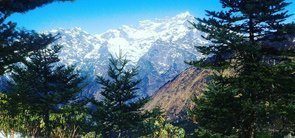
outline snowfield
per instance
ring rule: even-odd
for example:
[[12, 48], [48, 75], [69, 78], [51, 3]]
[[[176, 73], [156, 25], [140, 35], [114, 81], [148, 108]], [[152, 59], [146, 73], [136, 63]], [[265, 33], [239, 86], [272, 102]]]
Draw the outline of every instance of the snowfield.
[[189, 66], [183, 62], [187, 60], [194, 60], [203, 56], [195, 50], [194, 46], [203, 45], [207, 44], [207, 42], [201, 38], [202, 33], [192, 28], [191, 24], [187, 21], [194, 21], [194, 17], [188, 12], [185, 12], [170, 18], [140, 21], [138, 25], [134, 26], [123, 25], [123, 26], [117, 29], [111, 29], [101, 34], [90, 34], [84, 31], [80, 28], [67, 29], [59, 29], [48, 31], [51, 33], [55, 34], [59, 33], [61, 37], [57, 43], [64, 46], [60, 54], [61, 60], [65, 64], [69, 65], [73, 64], [77, 65], [77, 69], [81, 70], [84, 75], [88, 76], [88, 80], [89, 84], [83, 93], [86, 95], [92, 95], [99, 91], [99, 87], [95, 82], [95, 75], [106, 75], [106, 72], [110, 55], [118, 55], [121, 50], [123, 53], [130, 62], [130, 67], [139, 66], [139, 73], [138, 78], [143, 80], [140, 86], [140, 95], [150, 95], [164, 84], [173, 78]]

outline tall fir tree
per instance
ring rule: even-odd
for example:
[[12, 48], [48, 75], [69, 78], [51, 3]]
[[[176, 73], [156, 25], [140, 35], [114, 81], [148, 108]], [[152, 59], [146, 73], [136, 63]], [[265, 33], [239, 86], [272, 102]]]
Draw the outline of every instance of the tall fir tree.
[[32, 0], [28, 1], [18, 0], [1, 0], [0, 3], [0, 75], [4, 74], [8, 67], [10, 65], [14, 63], [21, 62], [24, 60], [25, 56], [27, 56], [28, 52], [43, 48], [42, 46], [46, 45], [46, 41], [42, 40], [43, 37], [40, 37], [36, 32], [32, 31], [22, 30], [16, 29], [16, 24], [10, 21], [6, 21], [8, 17], [15, 13], [23, 13], [53, 2], [62, 1], [72, 1], [70, 0]]
[[92, 103], [96, 106], [96, 110], [91, 113], [96, 123], [100, 129], [100, 131], [104, 137], [110, 137], [131, 136], [133, 131], [142, 123], [143, 119], [142, 108], [147, 101], [147, 98], [139, 98], [137, 94], [137, 86], [141, 80], [136, 80], [134, 78], [137, 74], [137, 68], [127, 69], [127, 65], [128, 61], [120, 54], [118, 58], [111, 57], [109, 61], [108, 77], [106, 78], [99, 76], [97, 78], [98, 83], [102, 86], [101, 96], [103, 97], [101, 101], [92, 100]]
[[209, 46], [203, 46], [197, 47], [199, 51], [209, 57], [189, 63], [198, 67], [209, 68], [215, 70], [212, 81], [205, 92], [193, 100], [197, 104], [191, 112], [195, 115], [200, 126], [211, 131], [225, 135], [237, 135], [240, 137], [249, 138], [257, 136], [259, 132], [265, 131], [273, 135], [277, 134], [282, 135], [294, 131], [295, 124], [293, 114], [295, 110], [294, 102], [295, 98], [294, 59], [294, 23], [286, 24], [285, 20], [290, 16], [284, 8], [290, 4], [282, 0], [220, 0], [224, 10], [219, 12], [211, 11], [206, 11], [209, 18], [197, 19], [198, 23], [192, 23], [194, 27], [208, 34], [204, 38], [212, 42]]
[[[16, 13], [23, 13], [53, 2], [62, 1], [68, 1], [66, 0], [32, 0], [28, 1], [18, 0], [1, 0], [0, 3], [0, 76], [6, 73], [14, 63], [23, 62], [30, 52], [33, 51], [44, 48], [46, 45], [50, 44], [51, 40], [47, 37], [55, 38], [50, 35], [39, 34], [33, 31], [23, 30], [25, 29], [18, 29], [15, 22], [8, 21], [8, 17]], [[6, 125], [1, 125], [0, 130], [7, 128], [11, 125], [14, 125], [13, 121], [8, 122], [4, 122], [2, 118], [8, 119], [6, 112], [8, 108], [7, 104], [3, 104], [8, 102], [7, 96], [4, 92], [0, 92], [1, 97], [0, 100], [0, 115], [1, 123]]]
[[[58, 52], [60, 51], [61, 47], [57, 45], [51, 45], [44, 49], [38, 50], [31, 53], [28, 58], [24, 64], [15, 65], [13, 68], [11, 78], [12, 78], [11, 85], [12, 90], [6, 93], [10, 99], [9, 104], [12, 106], [9, 110], [13, 116], [21, 116], [23, 120], [22, 125], [27, 125], [26, 127], [27, 129], [31, 128], [35, 130], [34, 133], [35, 136], [50, 137], [52, 130], [53, 130], [52, 125], [54, 120], [50, 120], [51, 115], [55, 114], [59, 112], [60, 108], [71, 103], [71, 100], [74, 100], [79, 92], [81, 92], [82, 88], [82, 84], [83, 78], [75, 71], [74, 67], [65, 67], [64, 65], [60, 65], [58, 56]], [[35, 124], [38, 130], [34, 126], [30, 126], [30, 123]], [[24, 135], [33, 135], [33, 133], [28, 133]]]

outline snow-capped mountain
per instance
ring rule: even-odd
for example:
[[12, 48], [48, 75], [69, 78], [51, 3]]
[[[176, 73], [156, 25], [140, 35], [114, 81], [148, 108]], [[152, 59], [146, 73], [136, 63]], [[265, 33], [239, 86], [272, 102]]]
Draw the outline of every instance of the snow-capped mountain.
[[105, 75], [107, 68], [109, 55], [118, 55], [121, 49], [123, 54], [125, 54], [127, 59], [131, 61], [130, 66], [139, 66], [139, 73], [138, 77], [143, 80], [140, 85], [141, 95], [150, 95], [168, 81], [172, 79], [189, 66], [184, 63], [185, 60], [191, 60], [202, 56], [195, 50], [194, 46], [207, 44], [207, 42], [201, 38], [201, 32], [191, 28], [192, 27], [188, 21], [194, 21], [194, 17], [187, 12], [176, 15], [177, 16], [170, 18], [160, 19], [140, 21], [137, 26], [130, 26], [124, 25], [117, 29], [112, 29], [105, 32], [105, 33], [92, 35], [79, 28], [69, 29], [70, 30], [60, 29], [50, 31], [50, 33], [60, 33], [61, 39], [58, 40], [58, 43], [64, 46], [60, 54], [62, 62], [66, 64], [75, 64], [82, 72], [88, 76], [89, 85], [86, 89], [86, 94], [91, 94], [97, 92], [99, 88], [95, 81], [95, 75]]

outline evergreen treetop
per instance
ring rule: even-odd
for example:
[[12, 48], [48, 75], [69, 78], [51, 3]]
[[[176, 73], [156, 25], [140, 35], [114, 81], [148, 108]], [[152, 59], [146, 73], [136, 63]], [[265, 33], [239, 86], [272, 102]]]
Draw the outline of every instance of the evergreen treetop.
[[[40, 34], [35, 32], [22, 29], [16, 29], [16, 23], [11, 22], [6, 20], [11, 14], [16, 13], [23, 13], [41, 6], [47, 4], [58, 1], [68, 1], [66, 0], [28, 0], [30, 1], [24, 0], [1, 0], [0, 3], [0, 75], [3, 75], [7, 71], [9, 66], [13, 64], [13, 63], [22, 62], [29, 52], [39, 49], [41, 49], [48, 44], [55, 38], [50, 35]], [[49, 36], [51, 39], [48, 39]]]
[[53, 129], [52, 126], [52, 122], [49, 117], [54, 113], [58, 113], [61, 107], [71, 104], [77, 98], [77, 94], [81, 91], [83, 87], [82, 82], [84, 78], [79, 75], [75, 70], [74, 66], [67, 67], [59, 63], [58, 53], [61, 47], [57, 45], [51, 45], [44, 49], [41, 49], [30, 53], [24, 64], [14, 65], [11, 75], [12, 81], [10, 82], [12, 90], [6, 93], [11, 100], [9, 100], [9, 104], [11, 104], [11, 108], [7, 110], [9, 110], [12, 116], [21, 114], [23, 117], [27, 117], [23, 122], [24, 124], [28, 123], [25, 120], [29, 120], [35, 117], [40, 118], [34, 123], [38, 124], [42, 122], [44, 123], [44, 127], [41, 127], [39, 131], [36, 135], [41, 136], [49, 137]]
[[97, 110], [92, 113], [94, 119], [96, 119], [97, 124], [102, 124], [101, 129], [103, 136], [105, 136], [132, 135], [132, 131], [142, 123], [143, 119], [142, 108], [147, 101], [147, 98], [138, 98], [137, 91], [138, 90], [137, 86], [140, 81], [134, 78], [137, 74], [137, 68], [128, 69], [127, 66], [128, 60], [125, 59], [120, 55], [117, 59], [113, 57], [110, 58], [110, 62], [108, 72], [108, 77], [106, 78], [99, 76], [97, 78], [98, 83], [101, 84], [102, 89], [101, 93], [102, 99], [101, 101], [92, 100], [92, 103], [97, 106]]
[[220, 0], [224, 10], [219, 12], [211, 11], [207, 11], [208, 18], [201, 19], [197, 19], [198, 23], [193, 23], [194, 27], [206, 33], [203, 37], [212, 42], [207, 46], [196, 47], [200, 52], [208, 56], [199, 61], [191, 62], [192, 65], [213, 69], [215, 72], [212, 81], [202, 95], [194, 99], [196, 105], [192, 112], [197, 116], [200, 126], [210, 131], [224, 135], [236, 135], [240, 137], [254, 137], [261, 133], [266, 132], [272, 135], [283, 135], [292, 132], [295, 123], [294, 118], [289, 116], [294, 112], [295, 87], [291, 84], [294, 83], [294, 42], [289, 40], [294, 40], [294, 24], [284, 22], [290, 16], [285, 9], [290, 3], [280, 0]]
[[[277, 46], [267, 45], [262, 45], [267, 41], [276, 42], [280, 42], [293, 32], [290, 31], [293, 25], [284, 22], [290, 15], [285, 9], [290, 3], [286, 2], [283, 0], [275, 0], [271, 1], [265, 0], [221, 0], [224, 11], [217, 12], [215, 11], [206, 11], [208, 18], [202, 18], [204, 19], [197, 18], [198, 23], [191, 23], [197, 29], [206, 33], [203, 37], [213, 43], [208, 46], [200, 46], [196, 48], [205, 55], [212, 55], [212, 58], [203, 59], [198, 62], [191, 63], [199, 66], [208, 67], [216, 69], [223, 69], [228, 68], [230, 63], [235, 59], [240, 59], [251, 55], [255, 51], [261, 51], [254, 57], [262, 59], [265, 55], [269, 56], [275, 53], [280, 55], [282, 53], [277, 51], [283, 49]], [[290, 51], [290, 49], [285, 49], [286, 51]]]

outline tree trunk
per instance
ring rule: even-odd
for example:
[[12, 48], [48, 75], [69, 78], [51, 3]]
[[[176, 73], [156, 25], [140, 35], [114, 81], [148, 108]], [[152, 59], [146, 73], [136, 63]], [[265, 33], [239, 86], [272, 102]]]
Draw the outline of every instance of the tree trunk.
[[76, 138], [76, 134], [78, 127], [77, 128], [74, 124], [73, 129], [71, 136], [72, 138]]
[[118, 134], [118, 138], [121, 138], [121, 133], [123, 133], [119, 130]]
[[38, 131], [38, 126], [36, 126], [33, 128], [32, 137], [32, 138], [36, 138], [37, 136], [37, 134], [39, 130]]
[[11, 138], [14, 138], [14, 129], [12, 129], [11, 132]]
[[[245, 126], [245, 127], [242, 131], [242, 133], [240, 137], [241, 138], [255, 138], [255, 131], [256, 133], [255, 124], [252, 119], [247, 126]], [[255, 118], [251, 118], [253, 119]]]
[[254, 43], [255, 40], [255, 36], [253, 35], [255, 35], [254, 28], [253, 18], [251, 14], [249, 17], [249, 36], [250, 42]]
[[97, 138], [97, 131], [95, 131], [95, 135], [94, 138]]
[[50, 131], [49, 118], [49, 112], [50, 111], [46, 110], [44, 118], [45, 128], [45, 136], [46, 138], [50, 138], [50, 133], [51, 129]]
[[241, 137], [242, 138], [254, 138], [254, 133], [253, 129], [249, 128], [248, 130], [244, 131], [244, 132]]

